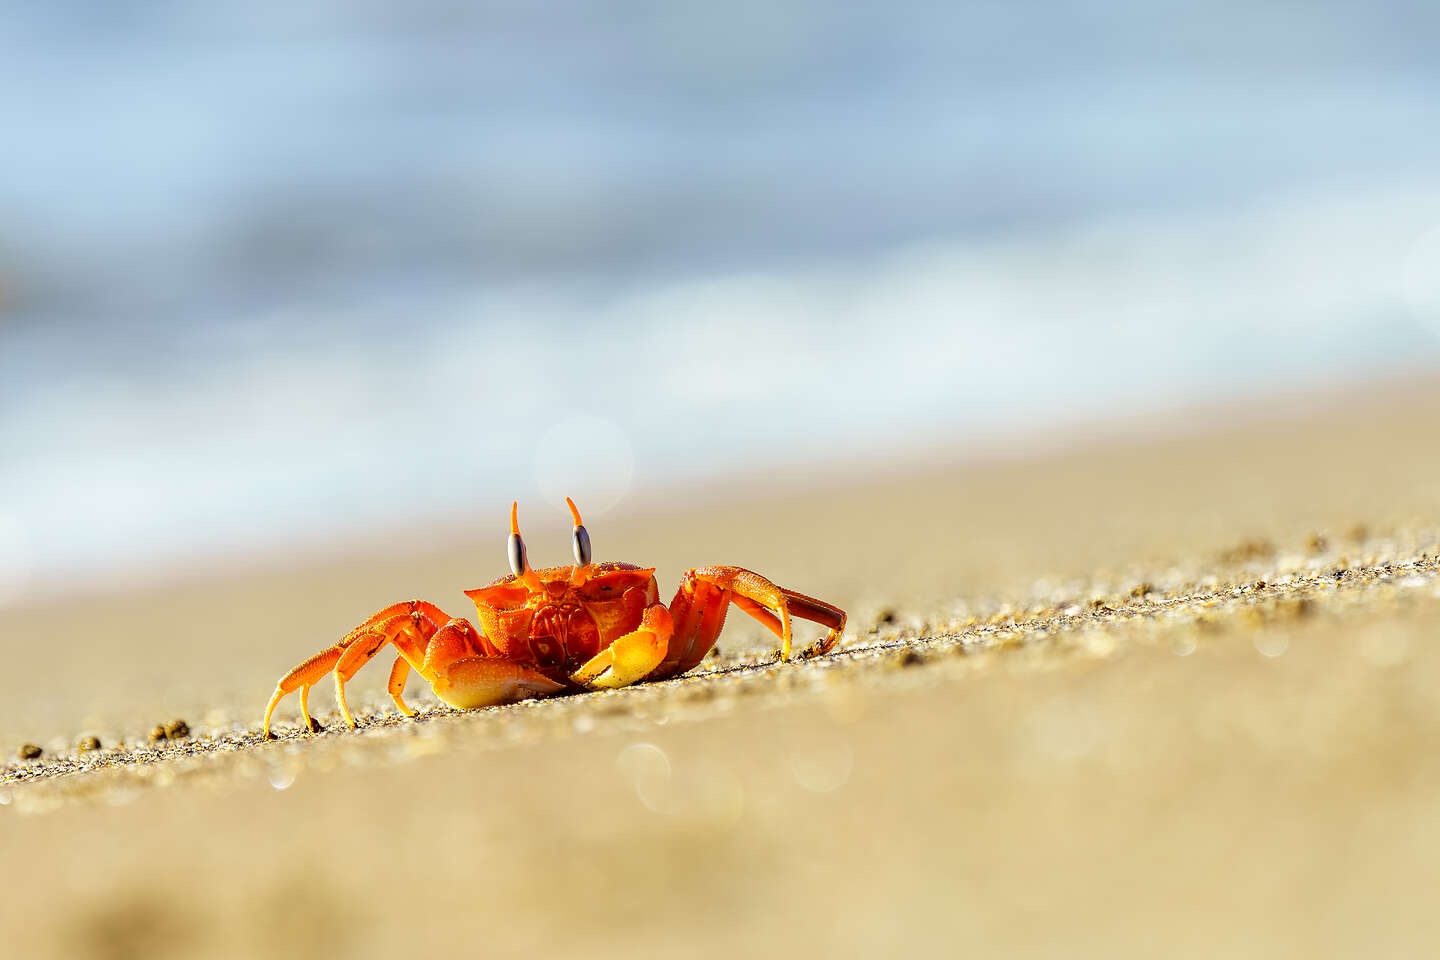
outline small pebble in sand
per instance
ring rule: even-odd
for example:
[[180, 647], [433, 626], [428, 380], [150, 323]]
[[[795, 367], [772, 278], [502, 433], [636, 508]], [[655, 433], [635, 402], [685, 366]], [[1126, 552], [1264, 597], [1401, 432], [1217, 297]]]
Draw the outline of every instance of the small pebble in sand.
[[42, 748], [34, 744], [27, 743], [22, 745], [17, 752], [20, 759], [25, 760], [32, 760], [40, 758], [43, 752]]
[[1249, 539], [1221, 553], [1222, 562], [1231, 563], [1240, 563], [1269, 558], [1275, 555], [1276, 550], [1273, 544], [1267, 540], [1261, 539]]
[[904, 667], [909, 667], [921, 665], [925, 662], [925, 658], [923, 654], [913, 649], [907, 649], [898, 656], [897, 661], [898, 665]]
[[1129, 593], [1132, 598], [1141, 599], [1153, 591], [1153, 586], [1147, 582], [1141, 582], [1132, 588]]
[[897, 618], [897, 614], [895, 609], [890, 607], [885, 607], [878, 611], [876, 615], [875, 621], [877, 625], [884, 625], [893, 624]]
[[187, 723], [181, 719], [174, 719], [162, 725], [157, 724], [149, 733], [149, 740], [153, 743], [160, 743], [183, 739], [190, 735], [190, 730]]
[[1312, 553], [1324, 553], [1328, 548], [1328, 540], [1323, 534], [1316, 532], [1309, 535], [1306, 542], [1307, 546]]
[[719, 659], [723, 656], [720, 646], [714, 646], [710, 651], [708, 655], [710, 658]]
[[103, 748], [99, 737], [91, 735], [81, 739], [78, 744], [78, 749], [82, 752], [86, 752], [97, 751]]

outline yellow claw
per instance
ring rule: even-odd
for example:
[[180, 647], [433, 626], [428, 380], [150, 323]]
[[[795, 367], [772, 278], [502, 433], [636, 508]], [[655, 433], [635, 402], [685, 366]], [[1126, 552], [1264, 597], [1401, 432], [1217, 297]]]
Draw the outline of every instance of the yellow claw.
[[667, 609], [658, 603], [647, 608], [639, 628], [618, 638], [592, 658], [570, 677], [573, 681], [591, 688], [613, 689], [629, 685], [642, 679], [656, 668], [665, 658], [674, 625]]

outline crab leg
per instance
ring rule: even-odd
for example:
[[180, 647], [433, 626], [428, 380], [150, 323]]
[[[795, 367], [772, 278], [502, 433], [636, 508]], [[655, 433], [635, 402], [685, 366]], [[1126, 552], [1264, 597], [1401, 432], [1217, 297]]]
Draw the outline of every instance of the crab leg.
[[[830, 652], [838, 642], [846, 620], [844, 611], [824, 602], [782, 588], [786, 605], [792, 616], [814, 621], [830, 628], [828, 635], [801, 654], [807, 657], [820, 655]], [[745, 597], [736, 595], [731, 598], [735, 605], [767, 628], [784, 642], [786, 638], [780, 620], [763, 605]]]
[[[410, 600], [390, 605], [369, 617], [333, 646], [307, 659], [287, 673], [279, 682], [266, 710], [263, 727], [265, 738], [270, 738], [273, 712], [284, 697], [298, 688], [301, 692], [301, 713], [307, 729], [312, 733], [321, 727], [308, 713], [308, 689], [333, 670], [362, 637], [371, 637], [378, 626], [392, 623], [400, 619], [430, 624], [430, 632], [437, 624], [447, 622], [450, 618], [435, 605], [421, 600]], [[370, 656], [366, 656], [350, 670], [351, 674]], [[342, 712], [350, 719], [341, 693]], [[371, 649], [370, 655], [383, 646], [383, 642]], [[367, 639], [361, 645], [368, 647], [373, 642]], [[423, 655], [423, 640], [418, 655]]]
[[372, 615], [349, 632], [336, 646], [347, 647], [358, 638], [370, 632], [375, 627], [397, 616], [418, 613], [438, 626], [447, 622], [452, 618], [433, 603], [416, 599], [396, 603], [386, 607]]
[[[349, 711], [344, 688], [346, 683], [388, 643], [394, 643], [402, 658], [420, 660], [429, 641], [437, 632], [437, 625], [418, 610], [410, 613], [402, 613], [387, 619], [370, 628], [370, 632], [354, 642], [347, 648], [334, 668], [337, 701], [346, 722], [352, 729], [357, 726]], [[392, 666], [392, 680], [395, 670]]]
[[324, 727], [310, 715], [308, 709], [308, 694], [311, 686], [302, 686], [299, 693], [300, 711], [305, 718], [307, 731], [312, 733], [318, 732]]
[[282, 698], [297, 689], [301, 689], [301, 713], [308, 731], [313, 732], [319, 728], [318, 724], [308, 713], [308, 689], [332, 670], [344, 651], [344, 647], [337, 645], [311, 657], [293, 669], [280, 680], [266, 710], [264, 721], [264, 738], [269, 739], [272, 735], [270, 729], [272, 714]]
[[668, 677], [686, 671], [701, 661], [713, 646], [723, 625], [728, 606], [733, 603], [776, 635], [781, 641], [781, 658], [790, 659], [792, 647], [791, 616], [816, 622], [829, 628], [828, 635], [811, 649], [816, 653], [828, 652], [838, 642], [846, 620], [844, 611], [823, 601], [780, 587], [761, 575], [736, 566], [709, 566], [694, 569], [685, 574], [669, 608], [675, 623], [675, 636], [668, 654], [652, 676], [656, 678]]
[[392, 668], [387, 687], [389, 693], [401, 712], [408, 717], [413, 717], [417, 714], [403, 701], [403, 691], [411, 669], [411, 665], [401, 653], [396, 658]]

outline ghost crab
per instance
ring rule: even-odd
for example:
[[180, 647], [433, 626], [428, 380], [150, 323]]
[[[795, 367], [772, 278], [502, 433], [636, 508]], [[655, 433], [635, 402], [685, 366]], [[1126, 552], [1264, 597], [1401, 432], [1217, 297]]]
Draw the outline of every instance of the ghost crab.
[[574, 566], [532, 569], [518, 528], [518, 504], [512, 504], [508, 550], [511, 573], [466, 593], [475, 603], [479, 628], [422, 600], [402, 601], [378, 611], [332, 646], [302, 662], [280, 680], [264, 714], [264, 734], [269, 739], [272, 715], [283, 697], [299, 689], [301, 715], [309, 732], [320, 728], [308, 712], [308, 691], [327, 674], [334, 673], [338, 705], [348, 726], [357, 726], [345, 699], [345, 683], [388, 643], [398, 650], [387, 689], [402, 714], [415, 716], [401, 696], [412, 668], [429, 681], [439, 699], [458, 708], [474, 708], [573, 691], [610, 688], [676, 676], [696, 666], [714, 646], [732, 602], [781, 639], [780, 659], [789, 660], [792, 652], [791, 616], [822, 624], [829, 632], [804, 654], [823, 654], [837, 645], [847, 619], [843, 609], [779, 586], [762, 576], [737, 566], [706, 566], [687, 570], [669, 607], [660, 602], [654, 570], [620, 562], [592, 563], [590, 539], [573, 500], [565, 499], [573, 519]]

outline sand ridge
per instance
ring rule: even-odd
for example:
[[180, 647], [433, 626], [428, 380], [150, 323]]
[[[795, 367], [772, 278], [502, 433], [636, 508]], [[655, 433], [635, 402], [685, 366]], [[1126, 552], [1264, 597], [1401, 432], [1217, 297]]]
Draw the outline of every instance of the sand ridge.
[[[936, 616], [908, 635], [886, 629], [893, 613], [845, 638], [835, 651], [814, 657], [802, 652], [788, 664], [773, 656], [714, 658], [680, 678], [618, 690], [531, 701], [474, 711], [459, 711], [433, 701], [420, 709], [417, 723], [370, 700], [356, 712], [361, 730], [347, 731], [337, 712], [324, 715], [325, 731], [311, 736], [293, 723], [278, 722], [273, 740], [263, 739], [257, 722], [237, 718], [225, 724], [186, 731], [184, 737], [122, 737], [110, 748], [82, 749], [29, 761], [10, 760], [0, 773], [0, 800], [20, 811], [44, 810], [73, 799], [173, 784], [182, 778], [255, 775], [246, 757], [265, 757], [267, 779], [290, 777], [304, 766], [307, 748], [359, 749], [372, 762], [388, 762], [417, 753], [478, 743], [499, 746], [532, 743], [558, 728], [591, 730], [621, 718], [641, 724], [662, 714], [668, 722], [702, 722], [743, 699], [750, 708], [764, 708], [769, 701], [832, 691], [842, 684], [862, 686], [873, 693], [901, 680], [892, 668], [924, 666], [938, 656], [1010, 654], [1029, 648], [1054, 657], [1056, 649], [1113, 655], [1122, 635], [1159, 635], [1187, 628], [1202, 634], [1224, 621], [1241, 620], [1260, 633], [1267, 621], [1302, 620], [1339, 602], [1383, 611], [1401, 596], [1440, 596], [1440, 530], [1410, 531], [1403, 549], [1393, 540], [1351, 543], [1344, 558], [1313, 538], [1276, 565], [1273, 544], [1246, 542], [1227, 552], [1216, 572], [1161, 569], [1109, 594], [1093, 583], [1068, 595], [1038, 596], [965, 618]], [[287, 773], [274, 773], [274, 755], [282, 753]], [[1178, 650], [1193, 649], [1195, 638], [1173, 640]], [[363, 742], [341, 748], [335, 743], [363, 736]], [[1247, 564], [1269, 579], [1242, 574]]]

